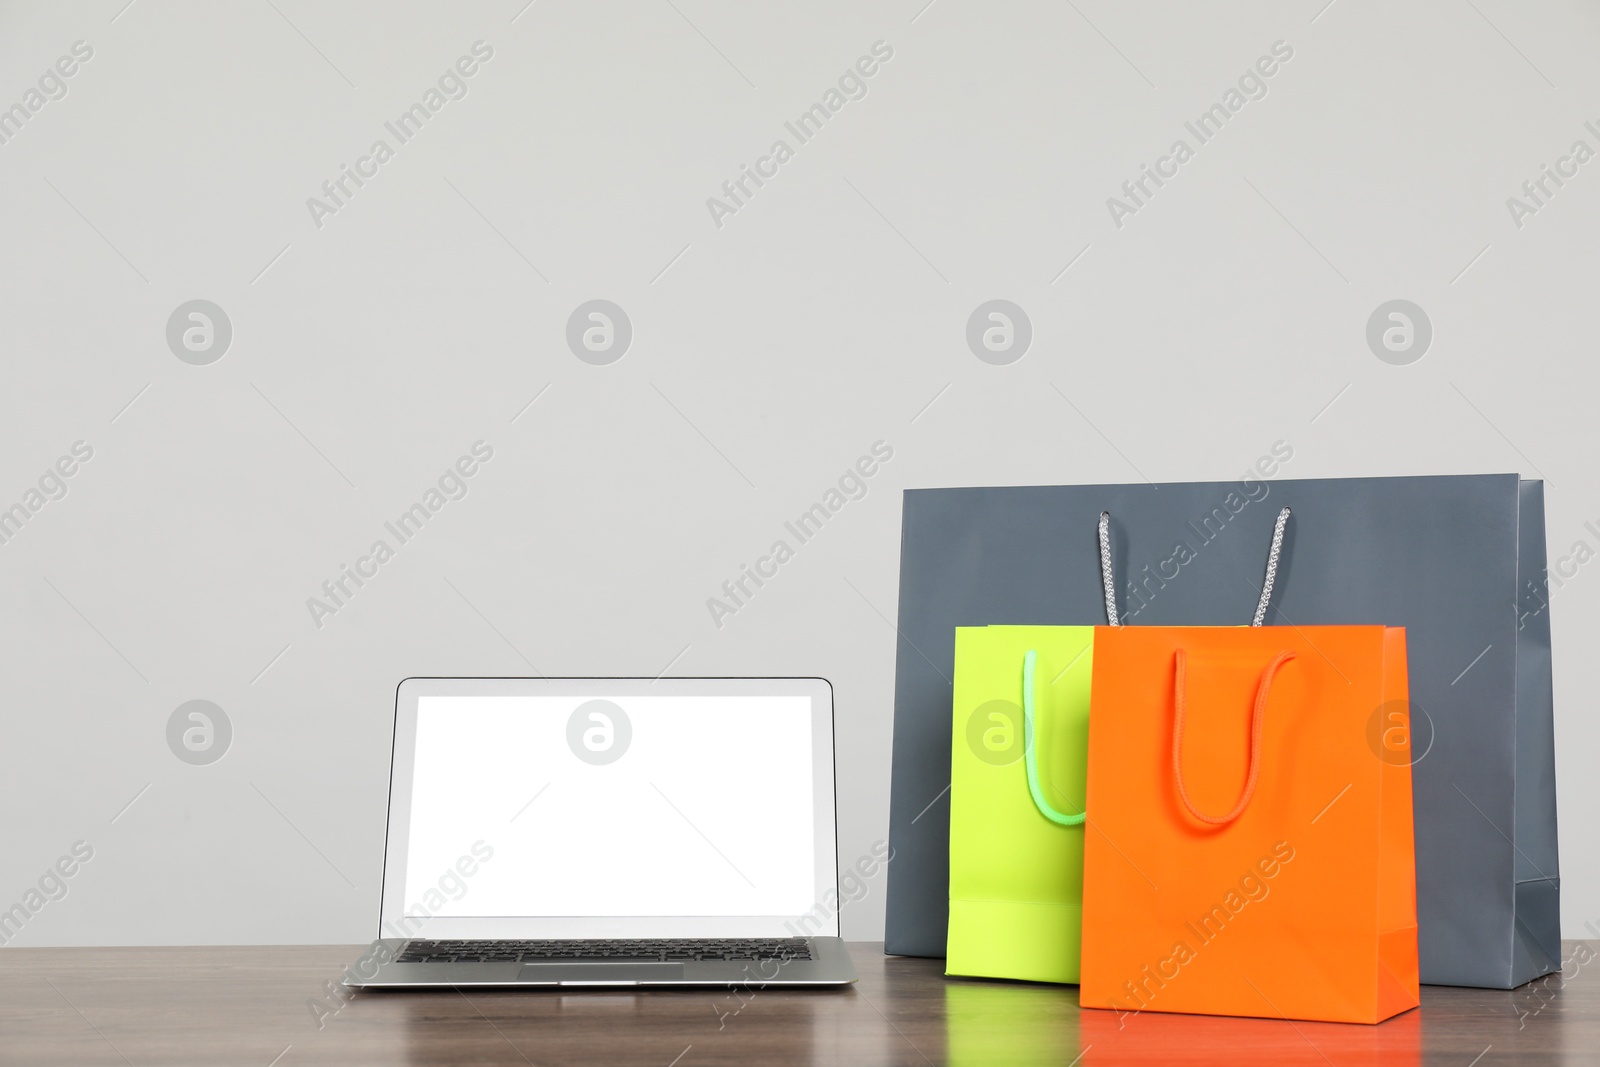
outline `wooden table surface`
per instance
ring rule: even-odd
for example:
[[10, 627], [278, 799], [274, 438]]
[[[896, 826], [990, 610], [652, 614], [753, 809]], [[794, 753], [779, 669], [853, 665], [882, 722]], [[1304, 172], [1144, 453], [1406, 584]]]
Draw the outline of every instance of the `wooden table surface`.
[[1423, 1007], [1376, 1027], [1145, 1014], [1132, 1017], [1078, 1009], [1075, 988], [943, 978], [941, 961], [884, 957], [879, 944], [851, 944], [861, 982], [837, 991], [683, 991], [563, 993], [549, 991], [371, 992], [333, 1000], [327, 990], [364, 949], [358, 946], [206, 948], [14, 949], [0, 951], [0, 1064], [298, 1067], [311, 1064], [701, 1065], [714, 1064], [1110, 1064], [1401, 1065], [1600, 1064], [1600, 942], [1566, 942], [1564, 973], [1511, 992], [1423, 987]]

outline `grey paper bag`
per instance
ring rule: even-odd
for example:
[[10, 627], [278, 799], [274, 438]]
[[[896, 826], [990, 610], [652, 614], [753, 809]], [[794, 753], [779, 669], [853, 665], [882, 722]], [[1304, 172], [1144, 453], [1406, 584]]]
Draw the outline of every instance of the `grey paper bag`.
[[[1293, 508], [1268, 624], [1382, 624], [1407, 628], [1421, 977], [1424, 983], [1510, 988], [1560, 968], [1552, 687], [1542, 483], [1501, 475], [1268, 481], [1251, 475], [1237, 482], [908, 490], [904, 497], [891, 801], [886, 952], [942, 957], [947, 928], [948, 812], [954, 627], [996, 624], [1104, 624], [1096, 530], [1099, 513], [1111, 511], [1116, 581], [1130, 625], [1225, 625], [1249, 618], [1261, 590], [1263, 556], [1280, 505]], [[1393, 758], [1381, 740], [1397, 709], [1374, 708], [1368, 731], [1374, 758]]]

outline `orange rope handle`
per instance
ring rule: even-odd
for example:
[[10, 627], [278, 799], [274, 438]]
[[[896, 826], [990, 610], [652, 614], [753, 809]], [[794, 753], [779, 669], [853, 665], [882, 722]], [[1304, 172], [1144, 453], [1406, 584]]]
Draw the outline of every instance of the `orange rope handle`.
[[1186, 711], [1185, 681], [1186, 669], [1186, 652], [1179, 648], [1175, 654], [1174, 701], [1174, 724], [1172, 758], [1174, 778], [1179, 798], [1191, 816], [1204, 823], [1216, 826], [1232, 823], [1242, 814], [1252, 797], [1258, 778], [1265, 712], [1272, 681], [1279, 668], [1297, 657], [1293, 651], [1283, 651], [1265, 668], [1258, 684], [1251, 727], [1251, 744], [1246, 785], [1234, 808], [1225, 816], [1217, 817], [1202, 813], [1192, 801], [1185, 786], [1182, 768], [1182, 744]]

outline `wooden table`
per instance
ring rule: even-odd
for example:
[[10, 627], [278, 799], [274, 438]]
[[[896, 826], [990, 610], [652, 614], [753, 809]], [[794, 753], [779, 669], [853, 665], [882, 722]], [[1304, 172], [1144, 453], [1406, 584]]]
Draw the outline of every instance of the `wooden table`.
[[1422, 1008], [1375, 1027], [1145, 1014], [1129, 1018], [1076, 1007], [1076, 988], [945, 979], [940, 961], [884, 957], [878, 944], [851, 944], [862, 980], [853, 988], [831, 991], [584, 993], [497, 991], [356, 994], [341, 1003], [327, 992], [363, 949], [356, 946], [209, 948], [17, 949], [0, 951], [0, 1064], [298, 1067], [311, 1064], [590, 1064], [695, 1067], [707, 1064], [1096, 1064], [1405, 1065], [1600, 1064], [1600, 942], [1566, 942], [1566, 975], [1509, 992], [1424, 987]]

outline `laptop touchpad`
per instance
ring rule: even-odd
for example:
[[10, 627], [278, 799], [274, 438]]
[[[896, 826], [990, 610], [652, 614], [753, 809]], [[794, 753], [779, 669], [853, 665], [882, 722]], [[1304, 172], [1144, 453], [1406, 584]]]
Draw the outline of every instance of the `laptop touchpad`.
[[649, 962], [617, 963], [564, 962], [523, 964], [517, 981], [544, 984], [625, 984], [670, 981], [683, 978], [684, 968], [681, 963]]

